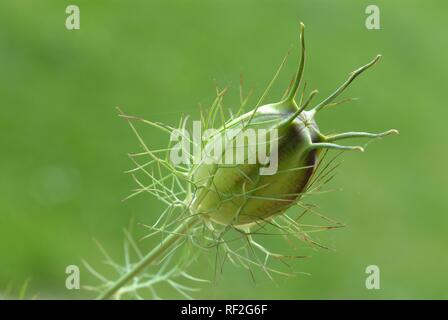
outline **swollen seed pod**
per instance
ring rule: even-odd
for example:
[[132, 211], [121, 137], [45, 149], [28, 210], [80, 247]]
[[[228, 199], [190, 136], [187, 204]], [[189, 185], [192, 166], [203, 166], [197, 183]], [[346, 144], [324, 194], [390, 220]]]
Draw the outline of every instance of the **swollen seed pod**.
[[[304, 88], [298, 104], [295, 99], [301, 85], [305, 61], [304, 25], [300, 24], [301, 54], [298, 69], [293, 82], [284, 99], [279, 102], [261, 106], [257, 105], [254, 110], [230, 120], [199, 143], [193, 138], [194, 147], [200, 146], [205, 152], [205, 158], [200, 151], [198, 160], [196, 151], [192, 156], [182, 142], [168, 151], [186, 150], [186, 167], [177, 163], [157, 156], [160, 150], [150, 150], [130, 120], [138, 120], [176, 135], [180, 132], [163, 125], [120, 113], [129, 123], [144, 150], [130, 156], [137, 167], [129, 171], [139, 187], [131, 196], [148, 191], [168, 206], [152, 226], [153, 234], [164, 234], [163, 241], [143, 256], [137, 251], [139, 259], [136, 263], [129, 263], [129, 256], [126, 252], [126, 266], [117, 269], [124, 271], [115, 282], [100, 276], [105, 283], [100, 289], [102, 299], [118, 298], [123, 294], [149, 288], [153, 292], [152, 285], [163, 280], [186, 297], [186, 287], [169, 278], [178, 276], [197, 281], [177, 266], [170, 270], [165, 270], [172, 256], [187, 235], [192, 244], [200, 248], [221, 248], [229, 260], [251, 270], [250, 265], [259, 266], [271, 277], [270, 272], [274, 270], [265, 265], [271, 256], [280, 260], [293, 257], [271, 252], [253, 239], [257, 229], [246, 230], [252, 225], [261, 224], [283, 213], [307, 193], [322, 172], [320, 171], [314, 176], [322, 159], [322, 150], [328, 149], [364, 151], [360, 146], [342, 146], [334, 142], [353, 137], [379, 138], [399, 131], [391, 130], [381, 133], [351, 132], [329, 135], [322, 134], [315, 119], [320, 110], [340, 103], [334, 101], [355, 78], [378, 61], [380, 56], [350, 74], [349, 78], [331, 95], [310, 109], [306, 111], [317, 91], [313, 91], [303, 100]], [[301, 240], [314, 242], [303, 232], [296, 220], [285, 214], [278, 217], [287, 221], [281, 228]], [[245, 246], [232, 249], [222, 236], [228, 230], [227, 226], [234, 227], [243, 237]], [[219, 108], [213, 108], [220, 103], [222, 93], [219, 93], [204, 124], [208, 128]], [[147, 267], [163, 263], [156, 275], [144, 273]], [[150, 179], [150, 184], [141, 182], [137, 172]], [[255, 249], [265, 256], [261, 265]], [[190, 263], [195, 258], [188, 254], [184, 260]], [[182, 120], [179, 127], [184, 130], [186, 120]], [[144, 162], [138, 159], [146, 156], [150, 159]], [[245, 248], [246, 256], [240, 254], [241, 248]], [[191, 142], [189, 135], [185, 134], [186, 142]], [[274, 218], [271, 224], [280, 228]], [[220, 229], [217, 223], [226, 226]], [[154, 164], [153, 170], [148, 169]]]
[[[321, 133], [316, 123], [315, 118], [318, 112], [332, 103], [356, 77], [379, 60], [379, 54], [373, 61], [351, 73], [348, 79], [332, 94], [310, 110], [305, 110], [318, 91], [312, 91], [307, 99], [297, 104], [295, 98], [302, 82], [305, 59], [304, 25], [301, 23], [301, 55], [298, 69], [293, 83], [285, 99], [279, 102], [261, 106], [227, 123], [211, 138], [206, 142], [205, 149], [216, 144], [218, 140], [225, 141], [223, 152], [215, 157], [213, 162], [203, 160], [193, 167], [190, 175], [192, 180], [197, 187], [192, 198], [191, 212], [219, 224], [243, 227], [261, 223], [274, 216], [282, 213], [299, 200], [306, 190], [317, 164], [322, 149], [352, 150], [363, 151], [361, 146], [344, 146], [333, 143], [339, 140], [355, 137], [375, 138], [397, 133], [396, 129], [377, 134], [362, 132], [350, 132], [327, 136]], [[233, 143], [239, 138], [250, 140], [249, 130], [255, 130], [256, 133], [268, 132], [272, 135], [269, 142], [259, 142], [259, 133], [256, 140], [241, 144]], [[269, 163], [263, 163], [257, 156], [261, 147], [265, 150], [270, 149]], [[237, 152], [243, 153], [243, 160], [256, 159], [256, 161], [243, 163], [235, 161]], [[266, 166], [276, 169], [273, 174], [261, 174]], [[234, 161], [233, 165], [228, 162], [229, 158]]]

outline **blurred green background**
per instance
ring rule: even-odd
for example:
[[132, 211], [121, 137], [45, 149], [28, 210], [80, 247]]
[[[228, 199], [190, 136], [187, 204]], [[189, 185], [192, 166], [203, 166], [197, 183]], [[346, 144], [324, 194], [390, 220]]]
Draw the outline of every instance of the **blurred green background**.
[[[84, 259], [101, 268], [99, 252], [94, 243], [95, 238], [115, 257], [122, 259], [122, 230], [133, 217], [137, 222], [151, 223], [163, 207], [154, 199], [144, 196], [121, 202], [134, 186], [133, 180], [122, 172], [132, 166], [125, 153], [138, 150], [136, 139], [124, 121], [118, 118], [114, 107], [119, 106], [130, 114], [175, 125], [182, 114], [197, 116], [198, 103], [208, 104], [214, 96], [214, 78], [220, 86], [230, 84], [231, 93], [225, 104], [237, 103], [239, 72], [244, 72], [246, 86], [254, 88], [256, 98], [264, 90], [289, 47], [294, 47], [290, 60], [273, 89], [270, 100], [277, 99], [296, 68], [299, 20], [307, 25], [308, 63], [304, 74], [310, 89], [319, 88], [321, 99], [343, 81], [349, 72], [381, 53], [384, 59], [354, 83], [344, 96], [361, 98], [357, 102], [326, 111], [318, 118], [322, 131], [366, 130], [375, 132], [397, 127], [402, 134], [372, 143], [364, 154], [348, 153], [338, 175], [330, 186], [344, 191], [321, 195], [314, 200], [328, 216], [345, 223], [348, 227], [318, 235], [318, 239], [335, 250], [308, 251], [313, 257], [297, 264], [296, 270], [311, 273], [290, 279], [278, 278], [276, 286], [265, 276], [258, 276], [255, 285], [246, 271], [228, 266], [218, 281], [203, 286], [196, 298], [272, 298], [276, 299], [405, 298], [448, 298], [448, 220], [447, 209], [448, 153], [445, 142], [448, 111], [446, 100], [448, 65], [446, 4], [440, 1], [374, 1], [381, 11], [381, 30], [367, 30], [365, 9], [372, 1], [199, 0], [151, 1], [97, 0], [47, 1], [1, 0], [0, 5], [0, 147], [0, 289], [14, 298], [23, 282], [29, 278], [28, 296], [43, 298], [90, 298], [89, 292], [65, 290], [65, 268]], [[81, 30], [69, 31], [65, 28], [65, 7], [70, 4], [79, 5], [81, 12]], [[372, 264], [381, 267], [381, 290], [365, 289], [365, 268]], [[210, 264], [201, 262], [193, 266], [192, 273], [212, 277]], [[167, 137], [161, 134], [145, 137], [152, 143], [163, 143]], [[81, 282], [88, 285], [92, 278], [82, 268]], [[272, 245], [277, 248], [284, 243], [273, 238]], [[179, 297], [167, 292], [167, 299]], [[155, 243], [144, 243], [149, 248]]]

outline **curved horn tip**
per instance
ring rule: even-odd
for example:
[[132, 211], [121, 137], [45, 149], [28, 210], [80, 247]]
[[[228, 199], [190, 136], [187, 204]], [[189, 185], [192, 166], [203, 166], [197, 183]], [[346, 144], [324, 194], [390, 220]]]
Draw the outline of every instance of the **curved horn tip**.
[[394, 135], [398, 135], [399, 134], [399, 130], [395, 129], [391, 129], [390, 131], [389, 129], [389, 134]]
[[373, 61], [375, 62], [373, 63], [377, 63], [382, 57], [382, 55], [381, 54], [377, 54]]

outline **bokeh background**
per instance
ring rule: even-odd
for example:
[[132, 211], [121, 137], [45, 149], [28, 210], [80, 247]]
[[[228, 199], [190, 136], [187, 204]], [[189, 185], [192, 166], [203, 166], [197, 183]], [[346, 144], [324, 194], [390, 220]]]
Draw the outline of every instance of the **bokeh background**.
[[[150, 224], [163, 207], [154, 199], [144, 196], [121, 202], [134, 186], [133, 180], [122, 172], [132, 166], [126, 154], [138, 150], [136, 139], [113, 107], [120, 105], [127, 113], [175, 125], [182, 114], [198, 115], [198, 103], [207, 104], [214, 98], [214, 80], [220, 85], [230, 85], [231, 92], [226, 101], [228, 107], [237, 102], [239, 73], [243, 71], [247, 88], [254, 87], [256, 98], [267, 85], [287, 50], [292, 47], [292, 56], [273, 89], [270, 100], [277, 99], [284, 89], [296, 66], [299, 20], [307, 25], [308, 62], [305, 76], [310, 88], [319, 88], [321, 98], [343, 81], [349, 72], [381, 53], [384, 59], [355, 83], [344, 96], [362, 98], [357, 102], [326, 111], [318, 118], [323, 131], [400, 129], [401, 134], [370, 144], [365, 154], [347, 153], [332, 186], [343, 190], [315, 197], [315, 201], [328, 216], [346, 224], [345, 228], [317, 235], [331, 250], [308, 250], [312, 257], [297, 264], [296, 270], [311, 273], [290, 279], [278, 278], [276, 285], [260, 274], [255, 284], [246, 271], [228, 266], [219, 280], [201, 286], [195, 298], [229, 298], [320, 299], [365, 298], [369, 299], [448, 298], [448, 219], [447, 210], [448, 152], [446, 147], [448, 110], [446, 100], [448, 66], [446, 4], [440, 1], [305, 1], [265, 0], [163, 1], [85, 0], [61, 1], [1, 0], [0, 5], [0, 171], [0, 292], [9, 297], [18, 297], [21, 286], [29, 279], [26, 297], [49, 298], [91, 298], [90, 292], [65, 289], [65, 267], [86, 260], [101, 269], [101, 257], [93, 239], [102, 243], [114, 258], [123, 259], [123, 230], [132, 220]], [[65, 27], [65, 7], [70, 4], [79, 5], [81, 12], [81, 30], [69, 32]], [[372, 264], [381, 267], [381, 290], [365, 289], [365, 267]], [[381, 11], [381, 30], [367, 30], [365, 9], [368, 4], [377, 4]], [[212, 276], [210, 264], [200, 261], [192, 267], [192, 274]], [[150, 142], [165, 143], [167, 136], [154, 134], [145, 138]], [[82, 268], [81, 282], [88, 285], [93, 280]], [[272, 247], [280, 249], [284, 242], [272, 238]], [[155, 244], [149, 241], [141, 244], [149, 248]], [[166, 291], [165, 298], [179, 297]]]

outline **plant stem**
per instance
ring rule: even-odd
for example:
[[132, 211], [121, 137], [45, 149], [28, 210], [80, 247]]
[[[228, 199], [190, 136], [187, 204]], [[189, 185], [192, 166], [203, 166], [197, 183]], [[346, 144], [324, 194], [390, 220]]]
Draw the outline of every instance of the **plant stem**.
[[122, 287], [149, 266], [154, 263], [166, 253], [175, 244], [182, 239], [189, 230], [200, 222], [200, 220], [193, 218], [186, 221], [180, 225], [171, 233], [155, 248], [151, 251], [141, 260], [131, 270], [125, 274], [120, 278], [109, 288], [102, 293], [98, 298], [102, 300], [109, 299]]

